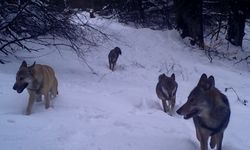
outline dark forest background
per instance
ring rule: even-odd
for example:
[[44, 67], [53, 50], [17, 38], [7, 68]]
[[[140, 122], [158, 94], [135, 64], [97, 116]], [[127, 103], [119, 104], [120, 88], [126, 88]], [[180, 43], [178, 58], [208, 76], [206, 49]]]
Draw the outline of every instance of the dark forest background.
[[[215, 55], [221, 52], [217, 50], [207, 46], [206, 41], [212, 43], [222, 38], [230, 44], [236, 46], [242, 47], [245, 33], [245, 27], [248, 23], [250, 16], [250, 0], [38, 0], [2, 0], [0, 3], [0, 51], [2, 55], [15, 55], [17, 47], [27, 51], [34, 51], [36, 50], [26, 46], [27, 43], [32, 42], [44, 45], [52, 45], [42, 38], [46, 35], [47, 38], [54, 39], [61, 38], [65, 39], [67, 44], [61, 43], [54, 44], [53, 46], [64, 45], [70, 47], [81, 55], [80, 43], [91, 46], [97, 45], [96, 41], [93, 41], [87, 38], [88, 32], [98, 32], [104, 39], [106, 35], [100, 31], [83, 22], [81, 25], [81, 18], [79, 18], [78, 13], [81, 10], [88, 11], [91, 17], [98, 15], [109, 19], [116, 18], [119, 22], [132, 25], [138, 28], [145, 27], [157, 30], [170, 30], [174, 29], [178, 30], [182, 38], [188, 37], [190, 45], [195, 45], [208, 53], [213, 52]], [[244, 60], [248, 61], [250, 56], [245, 56]], [[0, 63], [5, 63], [1, 59]], [[74, 21], [78, 18], [80, 21]]]

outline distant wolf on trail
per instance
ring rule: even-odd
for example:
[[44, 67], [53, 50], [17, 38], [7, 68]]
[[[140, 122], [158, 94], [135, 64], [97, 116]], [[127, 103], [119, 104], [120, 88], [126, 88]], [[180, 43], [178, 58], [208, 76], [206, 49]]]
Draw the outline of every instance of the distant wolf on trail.
[[116, 47], [110, 51], [108, 55], [109, 65], [109, 70], [110, 68], [113, 72], [114, 71], [114, 67], [115, 67], [117, 60], [120, 54], [121, 55], [122, 54], [121, 49], [118, 47]]
[[174, 112], [174, 108], [176, 99], [176, 94], [178, 86], [177, 82], [175, 80], [175, 75], [174, 73], [170, 76], [172, 77], [169, 77], [164, 74], [159, 75], [158, 80], [158, 82], [156, 86], [156, 93], [159, 99], [161, 99], [164, 111], [165, 112], [172, 116]]
[[13, 87], [13, 89], [17, 91], [17, 93], [22, 93], [26, 87], [29, 94], [29, 96], [28, 105], [26, 111], [26, 115], [30, 115], [31, 114], [32, 106], [35, 100], [39, 101], [42, 99], [42, 95], [44, 95], [45, 105], [46, 109], [50, 107], [50, 100], [58, 95], [58, 82], [55, 76], [55, 72], [54, 71], [50, 66], [38, 64], [34, 64], [30, 66], [27, 65], [26, 61], [23, 61], [17, 73], [16, 74], [16, 81]]
[[229, 102], [226, 96], [219, 91], [215, 86], [215, 80], [213, 76], [210, 76], [208, 79], [206, 74], [202, 74], [199, 81], [197, 85], [191, 92], [188, 97], [187, 102], [181, 107], [177, 111], [178, 115], [183, 115], [185, 119], [193, 118], [194, 123], [196, 131], [196, 136], [200, 143], [200, 150], [208, 150], [208, 140], [210, 136], [210, 146], [213, 150], [216, 145], [216, 150], [222, 150], [222, 143], [224, 132], [228, 125], [230, 117], [230, 112], [231, 114]]

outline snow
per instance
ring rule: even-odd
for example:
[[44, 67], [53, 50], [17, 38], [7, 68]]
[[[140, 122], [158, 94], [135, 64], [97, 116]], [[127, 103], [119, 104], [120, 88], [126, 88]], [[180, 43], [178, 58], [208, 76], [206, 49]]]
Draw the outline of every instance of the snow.
[[[213, 63], [209, 62], [202, 52], [185, 45], [176, 31], [158, 31], [147, 29], [137, 29], [114, 22], [96, 18], [98, 19], [90, 20], [93, 25], [100, 26], [106, 32], [113, 36], [113, 40], [102, 43], [98, 48], [94, 48], [86, 54], [86, 60], [96, 73], [92, 73], [76, 55], [66, 49], [61, 51], [61, 56], [56, 49], [51, 48], [36, 54], [38, 57], [30, 58], [30, 54], [22, 54], [29, 64], [36, 62], [42, 64], [48, 64], [54, 68], [59, 84], [59, 95], [52, 102], [52, 107], [46, 110], [42, 101], [35, 103], [30, 116], [23, 115], [29, 98], [26, 91], [18, 95], [12, 88], [15, 81], [15, 75], [20, 65], [22, 60], [14, 60], [10, 63], [0, 66], [0, 97], [0, 141], [1, 149], [8, 150], [121, 150], [164, 150], [168, 149], [175, 150], [190, 150], [199, 149], [199, 143], [195, 135], [195, 130], [192, 120], [185, 120], [176, 114], [172, 117], [163, 112], [160, 100], [156, 97], [155, 89], [159, 74], [164, 73], [171, 75], [174, 71], [178, 84], [176, 109], [185, 103], [189, 93], [197, 83], [202, 73], [215, 76], [216, 87], [228, 96], [231, 106], [231, 118], [223, 140], [223, 150], [248, 150], [250, 146], [250, 134], [248, 130], [250, 123], [250, 111], [249, 106], [244, 106], [237, 101], [237, 97], [232, 91], [224, 92], [226, 87], [233, 87], [241, 98], [250, 100], [249, 90], [250, 84], [250, 74], [244, 67], [233, 65], [229, 62], [215, 59]], [[107, 56], [110, 50], [116, 46], [120, 47], [123, 54], [119, 57], [115, 71], [111, 72], [108, 68], [108, 61]]]

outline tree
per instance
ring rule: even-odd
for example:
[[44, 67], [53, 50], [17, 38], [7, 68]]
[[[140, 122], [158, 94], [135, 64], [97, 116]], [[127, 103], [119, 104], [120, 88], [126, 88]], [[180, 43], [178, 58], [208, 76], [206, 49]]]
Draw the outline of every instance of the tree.
[[202, 0], [188, 0], [190, 1], [182, 0], [174, 0], [175, 9], [176, 13], [176, 27], [181, 33], [182, 38], [189, 37], [190, 37], [193, 39], [189, 42], [193, 45], [196, 44], [200, 46], [202, 49], [204, 46], [203, 35], [202, 8]]
[[97, 14], [98, 13], [103, 16], [108, 16], [108, 17], [112, 16], [118, 18], [120, 22], [128, 24], [132, 24], [138, 27], [147, 27], [155, 29], [162, 29], [166, 28], [171, 29], [173, 28], [174, 21], [173, 20], [173, 0], [106, 0], [104, 4], [102, 9], [97, 10]]
[[[76, 52], [78, 56], [83, 57], [85, 51], [79, 47], [82, 45], [96, 46], [99, 38], [108, 38], [105, 34], [99, 31], [88, 24], [84, 17], [79, 17], [78, 12], [71, 9], [65, 9], [64, 2], [59, 0], [55, 1], [43, 0], [7, 0], [5, 1], [0, 1], [0, 56], [14, 55], [18, 51], [23, 51], [25, 50], [29, 52], [38, 51], [38, 49], [32, 48], [29, 44], [34, 43], [45, 46], [52, 46], [59, 47], [64, 46], [69, 47]], [[61, 1], [62, 5], [58, 5]], [[4, 63], [4, 61], [0, 61], [0, 63]], [[97, 34], [99, 34], [95, 37], [92, 37]]]
[[242, 46], [242, 44], [243, 38], [245, 33], [244, 33], [246, 17], [246, 9], [247, 11], [246, 3], [242, 2], [244, 1], [236, 0], [230, 0], [230, 6], [231, 10], [229, 15], [228, 26], [228, 30], [226, 39], [232, 44], [236, 46]]

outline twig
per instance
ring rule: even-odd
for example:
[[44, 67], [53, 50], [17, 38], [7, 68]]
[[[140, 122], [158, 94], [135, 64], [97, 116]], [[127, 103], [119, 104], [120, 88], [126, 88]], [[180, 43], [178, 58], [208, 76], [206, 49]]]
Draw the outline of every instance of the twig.
[[230, 87], [229, 88], [225, 88], [225, 92], [229, 91], [227, 90], [232, 90], [235, 94], [237, 98], [237, 102], [238, 101], [245, 106], [247, 105], [248, 101], [244, 99], [241, 99], [238, 95], [236, 91], [235, 92], [234, 88]]
[[[89, 22], [85, 22], [86, 18], [82, 19], [79, 15], [79, 11], [71, 9], [70, 11], [63, 10], [57, 6], [51, 4], [46, 1], [34, 1], [28, 0], [27, 3], [20, 6], [19, 5], [11, 4], [7, 1], [0, 4], [0, 11], [5, 14], [1, 15], [2, 21], [0, 24], [0, 52], [4, 55], [12, 55], [17, 58], [19, 57], [14, 54], [17, 50], [21, 51], [26, 50], [30, 52], [38, 51], [41, 49], [33, 49], [28, 43], [33, 43], [42, 46], [54, 46], [59, 52], [61, 55], [61, 47], [68, 47], [77, 54], [77, 56], [83, 60], [83, 61], [93, 74], [97, 74], [94, 70], [88, 63], [85, 58], [86, 48], [89, 49], [94, 46], [99, 46], [101, 40], [109, 39], [109, 35], [92, 26]], [[4, 61], [0, 59], [0, 63], [4, 63]], [[13, 16], [10, 21], [9, 16]], [[85, 49], [81, 47], [85, 45]]]
[[[250, 58], [250, 56], [246, 56], [248, 57], [242, 58], [238, 61], [234, 64], [237, 64], [243, 61], [246, 61]], [[249, 62], [247, 62], [247, 63], [248, 63]]]

